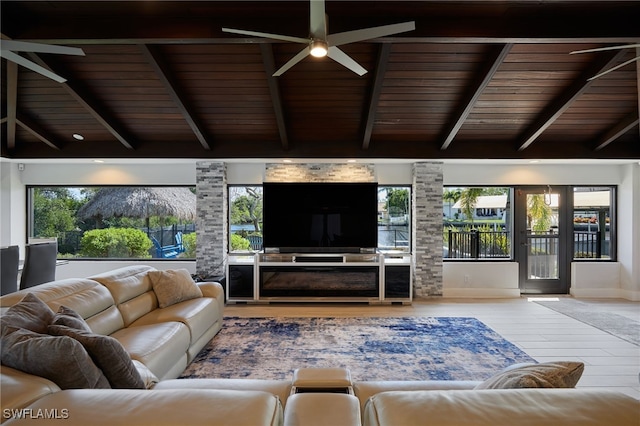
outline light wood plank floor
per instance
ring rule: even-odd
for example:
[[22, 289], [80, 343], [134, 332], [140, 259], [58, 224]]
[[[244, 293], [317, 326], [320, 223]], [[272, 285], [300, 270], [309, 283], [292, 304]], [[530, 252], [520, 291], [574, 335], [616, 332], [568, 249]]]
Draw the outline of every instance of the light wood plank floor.
[[[515, 299], [433, 299], [415, 300], [412, 305], [374, 305], [343, 303], [339, 304], [298, 304], [276, 303], [265, 305], [226, 305], [225, 316], [256, 317], [321, 317], [384, 316], [388, 317], [405, 316], [475, 317], [518, 346], [539, 362], [559, 360], [577, 360], [585, 363], [585, 371], [577, 386], [583, 388], [605, 388], [620, 391], [640, 400], [640, 347], [591, 326], [530, 301], [525, 297]], [[590, 308], [620, 314], [640, 322], [640, 303], [614, 299], [579, 299], [590, 304]]]

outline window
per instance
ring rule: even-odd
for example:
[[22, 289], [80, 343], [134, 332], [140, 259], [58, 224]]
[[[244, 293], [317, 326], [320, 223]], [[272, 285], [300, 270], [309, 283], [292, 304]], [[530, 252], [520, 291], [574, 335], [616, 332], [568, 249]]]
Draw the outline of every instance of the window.
[[258, 251], [262, 250], [262, 224], [263, 220], [262, 213], [263, 194], [261, 186], [228, 185], [228, 202], [229, 210], [228, 214], [229, 232], [229, 252], [243, 252]]
[[378, 249], [384, 252], [396, 251], [405, 252], [410, 252], [411, 248], [411, 186], [386, 186], [380, 185], [378, 188]]
[[610, 260], [615, 259], [615, 218], [612, 207], [615, 199], [615, 187], [573, 187], [573, 259], [603, 259]]
[[57, 239], [59, 258], [78, 258], [155, 258], [159, 259], [178, 258], [195, 258], [195, 246], [196, 242], [195, 225], [196, 200], [195, 187], [180, 186], [176, 187], [107, 186], [96, 187], [28, 186], [27, 190], [28, 214], [28, 239], [30, 243], [42, 240]]
[[512, 215], [511, 211], [512, 189], [504, 187], [445, 187], [443, 193], [443, 259], [511, 259], [512, 235]]

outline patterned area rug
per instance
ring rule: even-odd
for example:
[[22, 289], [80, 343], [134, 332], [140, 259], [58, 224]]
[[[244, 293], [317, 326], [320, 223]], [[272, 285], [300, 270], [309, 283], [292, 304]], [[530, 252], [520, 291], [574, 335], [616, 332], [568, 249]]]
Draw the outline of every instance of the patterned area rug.
[[248, 318], [226, 317], [221, 331], [198, 355], [180, 378], [223, 378], [290, 379], [295, 368], [343, 367], [349, 369], [354, 380], [483, 380], [512, 363], [536, 362], [521, 350], [475, 318], [442, 317], [368, 318]]

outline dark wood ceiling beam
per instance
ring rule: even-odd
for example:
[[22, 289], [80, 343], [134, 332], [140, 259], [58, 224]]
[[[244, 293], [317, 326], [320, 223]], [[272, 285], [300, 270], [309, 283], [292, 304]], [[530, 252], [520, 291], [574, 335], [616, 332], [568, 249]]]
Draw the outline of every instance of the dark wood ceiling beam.
[[272, 47], [268, 44], [260, 44], [260, 48], [268, 86], [279, 133], [282, 147], [286, 151], [289, 147], [288, 135], [280, 91], [280, 87], [277, 78], [273, 76], [273, 75], [276, 70]]
[[210, 150], [211, 148], [203, 127], [197, 120], [192, 112], [192, 108], [188, 106], [185, 95], [180, 90], [168, 66], [158, 51], [158, 47], [143, 45], [139, 45], [140, 48], [145, 58], [154, 70], [164, 87], [195, 135], [202, 146], [205, 150]]
[[526, 149], [550, 126], [590, 87], [593, 81], [588, 79], [614, 66], [627, 52], [621, 51], [616, 51], [604, 52], [583, 71], [566, 90], [562, 93], [546, 108], [542, 111], [533, 123], [523, 134], [519, 139], [518, 145], [518, 152]]
[[511, 44], [506, 44], [501, 47], [494, 48], [486, 62], [485, 67], [479, 74], [469, 91], [462, 101], [455, 114], [449, 122], [452, 123], [444, 134], [440, 150], [446, 150], [452, 142], [469, 115], [483, 91], [488, 85], [510, 51], [513, 45]]
[[[134, 144], [129, 136], [122, 130], [120, 130], [122, 126], [118, 125], [114, 119], [110, 118], [113, 114], [109, 114], [106, 108], [98, 106], [98, 102], [90, 97], [80, 86], [80, 84], [73, 82], [74, 78], [70, 78], [64, 83], [59, 83], [74, 99], [124, 146], [129, 149], [134, 149]], [[70, 74], [60, 66], [50, 61], [46, 62], [37, 55], [29, 52], [29, 56], [32, 61], [45, 68], [50, 70], [55, 73], [62, 76]]]
[[13, 62], [7, 61], [7, 108], [7, 137], [6, 146], [9, 151], [15, 148], [16, 140], [16, 128], [17, 106], [17, 98], [18, 66]]
[[16, 120], [16, 122], [19, 126], [44, 143], [53, 149], [60, 150], [62, 145], [59, 143], [52, 141], [49, 137], [45, 136], [49, 133], [32, 120], [20, 114]]
[[366, 117], [364, 123], [364, 132], [362, 146], [362, 150], [368, 150], [375, 120], [377, 108], [383, 86], [384, 78], [388, 65], [391, 48], [390, 42], [380, 45], [373, 84], [368, 102]]
[[597, 151], [605, 147], [617, 139], [635, 126], [637, 126], [640, 122], [640, 118], [638, 117], [638, 113], [634, 111], [628, 115], [619, 123], [604, 134], [598, 141], [594, 150]]

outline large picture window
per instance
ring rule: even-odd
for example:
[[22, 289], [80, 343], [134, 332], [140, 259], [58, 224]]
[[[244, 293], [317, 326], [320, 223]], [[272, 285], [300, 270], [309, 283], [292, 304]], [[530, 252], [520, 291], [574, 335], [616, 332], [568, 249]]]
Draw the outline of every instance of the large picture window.
[[229, 210], [228, 214], [229, 234], [229, 252], [257, 252], [262, 250], [262, 229], [263, 217], [262, 213], [263, 199], [263, 195], [262, 186], [228, 185], [228, 204]]
[[383, 252], [411, 252], [411, 186], [390, 186], [380, 185], [378, 188], [378, 249]]
[[58, 244], [58, 257], [67, 259], [98, 258], [118, 258], [122, 259], [141, 258], [152, 259], [195, 258], [196, 238], [195, 220], [196, 204], [195, 187], [179, 186], [174, 187], [160, 186], [110, 186], [96, 187], [32, 186], [27, 188], [28, 216], [28, 239], [30, 243], [48, 240], [56, 240]]
[[512, 259], [512, 189], [505, 187], [445, 187], [443, 194], [443, 258], [448, 259]]

